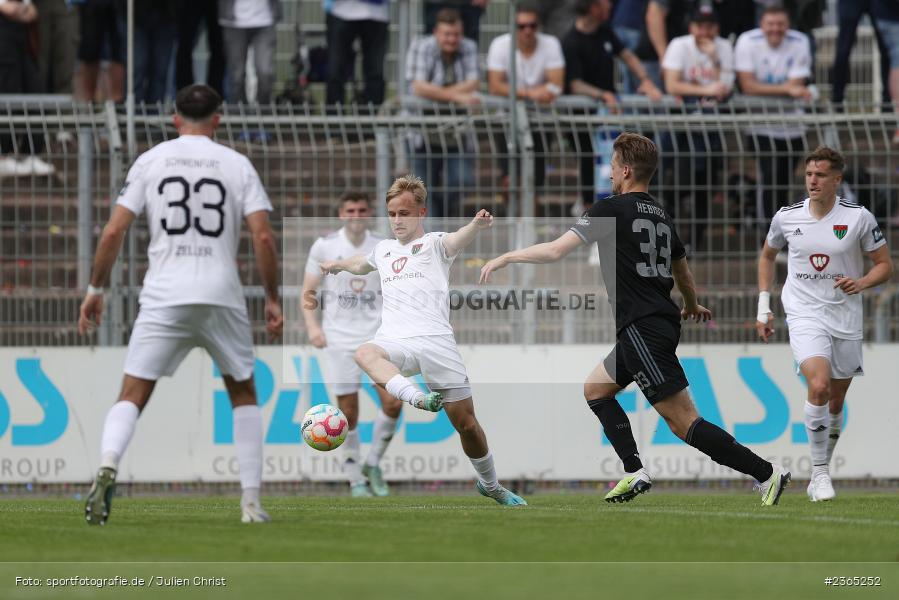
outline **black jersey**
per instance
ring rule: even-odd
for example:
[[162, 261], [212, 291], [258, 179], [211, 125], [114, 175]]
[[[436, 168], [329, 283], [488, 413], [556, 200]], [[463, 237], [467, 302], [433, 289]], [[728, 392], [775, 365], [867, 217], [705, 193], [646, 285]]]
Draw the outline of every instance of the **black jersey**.
[[616, 318], [616, 328], [619, 332], [638, 319], [651, 315], [668, 317], [680, 322], [680, 311], [670, 296], [674, 283], [671, 273], [672, 261], [683, 258], [686, 253], [669, 215], [648, 193], [632, 192], [596, 201], [571, 229], [587, 243], [598, 242], [602, 274]]

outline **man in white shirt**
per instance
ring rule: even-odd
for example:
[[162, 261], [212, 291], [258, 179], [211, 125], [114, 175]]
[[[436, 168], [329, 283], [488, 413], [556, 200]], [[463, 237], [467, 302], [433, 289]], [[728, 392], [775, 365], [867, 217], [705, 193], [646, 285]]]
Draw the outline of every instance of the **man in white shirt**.
[[219, 122], [220, 96], [207, 85], [195, 85], [182, 89], [176, 97], [174, 123], [180, 137], [159, 144], [137, 158], [130, 171], [99, 242], [86, 297], [80, 309], [79, 332], [84, 335], [99, 324], [103, 309], [103, 290], [130, 224], [142, 213], [146, 214], [150, 233], [149, 264], [140, 297], [140, 311], [129, 342], [120, 397], [107, 414], [101, 441], [101, 465], [87, 500], [85, 515], [89, 524], [104, 524], [109, 514], [119, 462], [133, 434], [139, 414], [147, 404], [159, 377], [171, 375], [192, 348], [205, 347], [221, 371], [233, 408], [234, 439], [242, 491], [242, 522], [270, 521], [260, 502], [262, 467], [262, 425], [253, 379], [254, 357], [250, 326], [236, 262], [242, 220], [247, 222], [266, 297], [265, 312], [267, 330], [272, 337], [280, 336], [283, 324], [279, 298], [277, 249], [268, 214], [273, 208], [249, 159], [211, 139]]
[[[769, 296], [775, 273], [775, 259], [779, 250], [788, 245], [788, 272], [782, 295], [791, 346], [798, 369], [806, 379], [808, 391], [804, 412], [813, 468], [807, 492], [811, 501], [832, 500], [835, 496], [828, 466], [840, 433], [845, 396], [853, 377], [863, 375], [862, 349], [863, 323], [861, 292], [890, 280], [893, 264], [883, 234], [870, 211], [835, 195], [843, 177], [844, 159], [838, 152], [826, 147], [820, 147], [807, 157], [805, 180], [809, 197], [803, 201], [780, 209], [775, 215], [759, 258], [758, 277], [760, 294], [756, 327], [760, 338], [766, 343], [774, 330]], [[873, 268], [865, 275], [863, 259], [865, 254], [874, 262]]]
[[389, 0], [323, 0], [326, 16], [328, 59], [328, 79], [326, 87], [326, 100], [329, 105], [345, 103], [345, 85], [348, 79], [352, 79], [355, 70], [353, 44], [358, 38], [361, 48], [364, 89], [361, 101], [365, 104], [379, 105], [383, 103], [385, 95], [384, 63], [389, 41], [388, 25], [389, 19]]
[[[345, 271], [361, 276], [377, 270], [381, 282], [383, 298], [382, 322], [374, 338], [356, 351], [356, 361], [375, 383], [397, 398], [418, 408], [435, 412], [444, 408], [449, 419], [459, 434], [463, 449], [478, 474], [477, 489], [479, 493], [507, 506], [524, 505], [524, 500], [499, 484], [492, 456], [483, 430], [475, 417], [470, 384], [449, 320], [449, 272], [455, 257], [472, 242], [479, 232], [492, 226], [492, 214], [481, 209], [471, 222], [452, 233], [424, 232], [423, 223], [426, 213], [427, 190], [419, 177], [408, 175], [396, 180], [387, 192], [387, 208], [391, 229], [396, 238], [382, 241], [368, 254], [320, 264], [323, 272], [334, 274]], [[407, 378], [419, 372], [432, 392], [426, 394]]]
[[219, 20], [222, 30], [227, 66], [230, 78], [230, 101], [247, 103], [248, 99], [246, 88], [246, 65], [250, 46], [253, 50], [255, 71], [257, 79], [256, 102], [266, 104], [271, 103], [275, 74], [275, 52], [277, 40], [276, 26], [281, 16], [280, 0], [218, 0]]
[[[376, 274], [357, 276], [345, 273], [323, 279], [320, 265], [324, 262], [334, 261], [360, 254], [368, 254], [383, 238], [368, 229], [371, 213], [370, 199], [365, 192], [349, 191], [342, 194], [338, 215], [344, 226], [339, 230], [316, 240], [310, 250], [305, 270], [301, 306], [310, 342], [314, 347], [326, 350], [326, 381], [337, 398], [338, 407], [347, 416], [349, 431], [342, 446], [344, 453], [344, 472], [348, 479], [353, 497], [387, 496], [390, 492], [378, 464], [394, 434], [402, 403], [376, 386], [381, 406], [374, 423], [371, 449], [364, 465], [360, 461], [359, 436], [357, 428], [361, 371], [354, 360], [354, 354], [361, 345], [373, 337], [380, 324], [381, 307], [380, 282]], [[321, 306], [322, 320], [321, 325], [316, 314]]]
[[[719, 36], [719, 27], [716, 15], [709, 6], [702, 6], [691, 14], [688, 35], [673, 38], [668, 45], [662, 60], [663, 76], [667, 93], [683, 100], [688, 110], [698, 110], [726, 99], [732, 92], [734, 80], [733, 55], [730, 44]], [[721, 137], [717, 132], [663, 133], [660, 142], [664, 156], [674, 156], [673, 161], [663, 161], [662, 174], [668, 186], [673, 186], [673, 182], [690, 182], [678, 191], [678, 197], [665, 199], [678, 219], [681, 201], [689, 204], [692, 217], [687, 238], [694, 249], [702, 245], [713, 192], [723, 169]]]
[[[743, 93], [749, 96], [810, 100], [813, 94], [806, 83], [811, 74], [811, 55], [808, 37], [803, 33], [790, 29], [789, 16], [786, 9], [778, 6], [765, 9], [760, 20], [760, 27], [743, 33], [738, 39], [735, 48], [735, 66], [740, 87]], [[759, 169], [757, 202], [761, 203], [754, 212], [761, 219], [769, 219], [777, 208], [788, 204], [791, 193], [791, 185], [800, 149], [804, 147], [803, 136], [806, 128], [799, 126], [789, 127], [782, 116], [779, 121], [747, 129], [749, 146], [755, 151]], [[775, 107], [772, 112], [779, 112]]]
[[[563, 92], [565, 68], [564, 56], [560, 42], [556, 37], [538, 32], [540, 24], [537, 9], [525, 2], [516, 7], [516, 96], [521, 99], [529, 99], [542, 104], [550, 104]], [[512, 42], [510, 34], [504, 34], [495, 38], [491, 44], [487, 54], [488, 88], [490, 94], [506, 97], [509, 95]]]

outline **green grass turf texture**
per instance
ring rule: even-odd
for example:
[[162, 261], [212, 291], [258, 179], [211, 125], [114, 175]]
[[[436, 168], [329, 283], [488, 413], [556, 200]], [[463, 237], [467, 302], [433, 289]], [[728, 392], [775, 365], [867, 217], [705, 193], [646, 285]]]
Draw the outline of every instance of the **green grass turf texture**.
[[[841, 493], [835, 502], [810, 504], [802, 490], [791, 489], [776, 507], [762, 507], [757, 494], [714, 494], [650, 493], [624, 505], [609, 505], [598, 495], [531, 495], [528, 508], [503, 508], [480, 496], [408, 496], [362, 500], [345, 497], [278, 497], [265, 500], [273, 523], [241, 525], [237, 497], [116, 498], [108, 525], [94, 528], [84, 523], [82, 502], [68, 499], [4, 499], [0, 508], [0, 598], [77, 597], [258, 597], [263, 590], [271, 597], [326, 596], [348, 598], [556, 598], [594, 598], [623, 595], [633, 598], [756, 598], [772, 594], [784, 598], [899, 598], [899, 498], [894, 494]], [[59, 588], [15, 586], [15, 577], [79, 577], [226, 577], [227, 587], [175, 587]], [[880, 587], [826, 587], [827, 577], [880, 576]]]

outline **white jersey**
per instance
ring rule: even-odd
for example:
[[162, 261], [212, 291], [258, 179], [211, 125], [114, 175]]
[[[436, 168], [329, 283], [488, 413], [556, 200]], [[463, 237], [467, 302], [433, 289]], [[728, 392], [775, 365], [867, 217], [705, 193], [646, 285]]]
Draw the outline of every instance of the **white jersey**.
[[861, 295], [849, 295], [834, 286], [835, 280], [842, 277], [857, 279], [863, 276], [863, 252], [870, 252], [886, 244], [884, 237], [873, 215], [864, 207], [838, 197], [830, 212], [820, 220], [814, 218], [809, 211], [809, 199], [780, 209], [774, 216], [767, 238], [767, 245], [778, 250], [788, 245], [788, 276], [781, 295], [787, 319], [812, 318], [826, 323], [833, 337], [851, 340], [862, 339], [863, 305]]
[[[809, 38], [800, 31], [788, 30], [780, 46], [772, 47], [761, 29], [757, 28], [739, 35], [734, 51], [736, 72], [750, 72], [760, 84], [779, 85], [793, 79], [808, 79], [811, 75], [811, 55]], [[788, 139], [801, 136], [805, 127], [785, 127], [782, 121], [777, 125], [746, 129], [748, 132], [780, 139]], [[803, 114], [800, 108], [797, 114]]]
[[[364, 276], [343, 272], [323, 278], [319, 295], [322, 307], [322, 325], [329, 347], [354, 349], [373, 337], [381, 322], [381, 289], [379, 276], [374, 272]], [[345, 229], [341, 229], [327, 236], [318, 238], [310, 250], [305, 269], [309, 275], [321, 275], [320, 266], [322, 262], [334, 261], [370, 253], [383, 238], [367, 231], [361, 246], [354, 246], [347, 236]]]
[[368, 263], [377, 269], [380, 277], [383, 297], [382, 322], [376, 337], [397, 338], [453, 334], [449, 321], [449, 273], [454, 257], [448, 257], [441, 239], [446, 233], [431, 232], [404, 245], [395, 239], [380, 241], [368, 256]]
[[130, 170], [116, 203], [139, 215], [145, 211], [151, 236], [148, 248], [149, 268], [144, 279], [140, 300], [141, 307], [157, 307], [196, 304], [215, 305], [246, 309], [236, 261], [242, 219], [249, 214], [259, 211], [271, 211], [272, 207], [254, 168], [246, 157], [204, 136], [189, 135], [161, 143], [139, 157]]

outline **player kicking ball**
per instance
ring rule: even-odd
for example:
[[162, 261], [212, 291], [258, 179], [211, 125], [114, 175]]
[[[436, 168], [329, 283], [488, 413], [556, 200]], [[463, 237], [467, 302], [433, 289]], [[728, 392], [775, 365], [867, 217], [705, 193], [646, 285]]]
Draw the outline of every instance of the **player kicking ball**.
[[253, 379], [254, 357], [252, 337], [236, 261], [242, 220], [248, 225], [265, 293], [266, 328], [272, 337], [280, 336], [283, 325], [278, 289], [278, 260], [275, 240], [267, 215], [273, 208], [249, 159], [213, 141], [222, 100], [211, 87], [192, 84], [176, 95], [174, 123], [180, 137], [158, 144], [135, 160], [99, 242], [87, 294], [80, 308], [79, 332], [86, 335], [100, 323], [103, 307], [103, 290], [128, 228], [137, 216], [145, 213], [150, 233], [149, 266], [140, 296], [140, 310], [129, 342], [120, 397], [106, 415], [101, 442], [101, 464], [86, 502], [85, 515], [88, 524], [103, 525], [109, 517], [119, 463], [133, 435], [139, 415], [147, 405], [158, 378], [172, 375], [189, 351], [199, 345], [207, 350], [221, 371], [232, 404], [234, 441], [242, 487], [241, 522], [262, 522], [271, 520], [260, 504], [263, 450], [261, 418]]
[[[337, 397], [338, 406], [348, 419], [349, 431], [342, 446], [344, 450], [344, 467], [353, 497], [389, 496], [389, 488], [383, 477], [380, 462], [394, 434], [403, 403], [388, 394], [382, 387], [376, 386], [381, 405], [374, 423], [371, 448], [364, 464], [360, 462], [359, 434], [357, 428], [361, 371], [353, 357], [359, 346], [373, 337], [380, 324], [381, 307], [380, 282], [376, 272], [361, 277], [345, 272], [323, 280], [320, 263], [371, 252], [383, 238], [368, 230], [372, 208], [368, 195], [362, 192], [347, 191], [342, 195], [337, 215], [344, 225], [338, 231], [316, 240], [310, 250], [305, 269], [301, 306], [310, 341], [314, 347], [325, 349], [328, 384]], [[316, 308], [320, 304], [322, 311], [322, 321], [319, 325]], [[317, 289], [322, 302], [314, 302]]]
[[[584, 396], [628, 473], [604, 498], [610, 502], [626, 502], [651, 489], [651, 477], [642, 464], [627, 415], [614, 396], [632, 382], [636, 382], [648, 401], [665, 420], [674, 434], [716, 462], [756, 478], [762, 491], [762, 505], [775, 505], [790, 480], [790, 473], [778, 465], [773, 465], [737, 442], [729, 433], [699, 416], [687, 390], [688, 382], [676, 355], [682, 318], [706, 322], [712, 313], [697, 302], [693, 278], [686, 261], [686, 253], [668, 213], [648, 194], [648, 185], [658, 165], [658, 152], [652, 141], [638, 134], [624, 133], [614, 141], [611, 165], [613, 196], [595, 203], [569, 231], [553, 241], [506, 253], [483, 266], [480, 281], [486, 283], [493, 272], [513, 263], [554, 263], [584, 244], [598, 242], [602, 273], [616, 318], [617, 342], [610, 354], [590, 373], [584, 386]], [[684, 298], [684, 309], [678, 309], [669, 295], [675, 283]]]
[[[784, 308], [794, 360], [807, 383], [807, 399], [804, 406], [805, 422], [812, 462], [812, 470], [807, 491], [810, 501], [828, 501], [836, 497], [828, 468], [841, 431], [845, 398], [853, 377], [864, 375], [862, 355], [863, 317], [862, 291], [888, 281], [893, 269], [889, 249], [874, 216], [865, 208], [837, 196], [836, 192], [842, 181], [844, 159], [838, 152], [826, 147], [820, 147], [807, 157], [805, 178], [808, 198], [790, 206], [783, 207], [775, 214], [759, 258], [758, 275], [760, 293], [756, 326], [760, 337], [766, 344], [773, 331], [773, 315], [770, 308], [770, 291], [774, 279], [776, 254], [785, 246], [789, 247], [788, 272], [781, 298]], [[863, 258], [866, 253], [875, 265], [864, 275]]]
[[[480, 210], [471, 222], [452, 233], [425, 233], [423, 227], [426, 210], [427, 191], [421, 179], [411, 174], [396, 180], [387, 192], [387, 210], [391, 229], [396, 239], [382, 240], [369, 254], [321, 264], [322, 272], [334, 274], [344, 271], [359, 275], [377, 271], [380, 279], [383, 298], [381, 325], [374, 338], [356, 351], [355, 360], [375, 383], [400, 400], [418, 408], [434, 412], [444, 409], [451, 423], [459, 434], [463, 450], [478, 474], [477, 489], [481, 494], [507, 506], [526, 505], [525, 500], [500, 485], [485, 434], [475, 416], [470, 384], [449, 321], [449, 271], [456, 256], [471, 243], [480, 231], [491, 227], [493, 218], [486, 210]], [[425, 395], [408, 377], [421, 373], [431, 392]]]

